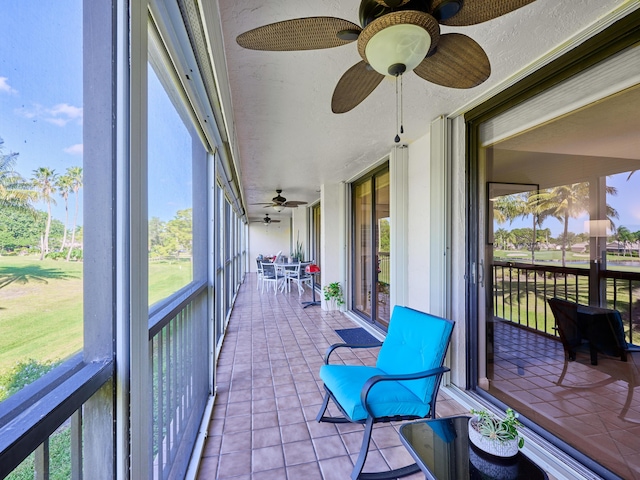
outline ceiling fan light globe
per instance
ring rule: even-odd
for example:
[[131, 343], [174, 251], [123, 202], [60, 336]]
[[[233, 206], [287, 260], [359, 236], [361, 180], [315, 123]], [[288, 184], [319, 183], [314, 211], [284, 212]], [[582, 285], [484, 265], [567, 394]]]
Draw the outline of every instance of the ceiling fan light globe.
[[365, 53], [368, 63], [379, 73], [383, 75], [390, 75], [389, 68], [398, 64], [404, 65], [407, 71], [412, 71], [424, 60], [430, 48], [432, 41], [429, 32], [420, 26], [411, 24], [397, 24], [384, 28], [373, 36], [368, 42], [365, 48]]
[[283, 211], [285, 207], [282, 205], [273, 205], [273, 209], [278, 213]]

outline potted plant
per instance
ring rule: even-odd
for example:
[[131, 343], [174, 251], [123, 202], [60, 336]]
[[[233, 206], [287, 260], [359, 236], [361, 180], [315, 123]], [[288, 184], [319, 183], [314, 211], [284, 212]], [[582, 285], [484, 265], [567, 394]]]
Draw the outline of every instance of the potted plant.
[[344, 304], [343, 294], [340, 282], [333, 282], [323, 287], [324, 299], [328, 302], [334, 302], [339, 307]]
[[472, 409], [471, 412], [474, 416], [469, 420], [469, 440], [477, 447], [481, 450], [495, 456], [502, 457], [511, 457], [517, 454], [519, 449], [524, 445], [524, 438], [520, 436], [517, 429], [521, 424], [517, 419], [519, 415], [509, 408], [505, 412], [504, 418], [500, 419], [490, 413], [486, 410], [476, 410]]
[[295, 262], [302, 262], [304, 258], [304, 251], [302, 242], [300, 242], [299, 237], [299, 231], [294, 251], [291, 252], [292, 261]]

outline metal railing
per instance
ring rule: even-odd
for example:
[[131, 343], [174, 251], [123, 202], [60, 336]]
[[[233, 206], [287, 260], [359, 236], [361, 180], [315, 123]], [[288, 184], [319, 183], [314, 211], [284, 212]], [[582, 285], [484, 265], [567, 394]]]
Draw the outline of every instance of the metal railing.
[[[494, 261], [492, 265], [492, 289], [493, 315], [518, 325], [553, 336], [558, 336], [554, 318], [546, 300], [553, 297], [561, 298], [588, 305], [592, 297], [589, 268], [582, 268]], [[602, 306], [619, 310], [623, 321], [628, 342], [632, 344], [639, 334], [637, 330], [634, 334], [634, 328], [638, 328], [640, 319], [633, 320], [640, 312], [640, 273], [608, 270], [600, 270], [599, 280], [603, 294]]]
[[206, 284], [202, 283], [183, 290], [166, 308], [153, 312], [150, 318], [149, 338], [151, 351], [153, 382], [152, 428], [153, 436], [152, 462], [154, 479], [184, 478], [210, 391], [209, 367], [208, 358], [209, 333]]
[[82, 417], [83, 407], [109, 379], [113, 378], [113, 361], [84, 363], [81, 353], [26, 387], [0, 404], [0, 427], [3, 433], [0, 437], [0, 479], [9, 475], [26, 460], [32, 461], [35, 479], [49, 480], [51, 474], [50, 451], [59, 448], [67, 449], [71, 464], [66, 466], [72, 479], [82, 479], [82, 450], [83, 440]]

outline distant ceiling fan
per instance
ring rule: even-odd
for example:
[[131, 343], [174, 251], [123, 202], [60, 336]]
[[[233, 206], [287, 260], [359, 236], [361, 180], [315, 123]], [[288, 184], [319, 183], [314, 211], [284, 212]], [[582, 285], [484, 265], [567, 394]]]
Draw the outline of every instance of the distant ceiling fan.
[[265, 214], [265, 217], [259, 220], [251, 220], [252, 224], [253, 223], [259, 222], [264, 224], [265, 225], [269, 225], [272, 223], [280, 223], [280, 220], [270, 218], [269, 215], [270, 214]]
[[468, 26], [494, 19], [531, 3], [536, 0], [361, 0], [359, 14], [361, 26], [340, 18], [332, 17], [310, 17], [287, 20], [267, 25], [245, 32], [237, 37], [237, 43], [246, 49], [277, 51], [309, 50], [337, 47], [357, 40], [358, 51], [363, 60], [347, 70], [338, 83], [333, 94], [331, 105], [333, 113], [345, 113], [357, 106], [375, 89], [386, 75], [399, 77], [407, 71], [412, 71], [425, 80], [450, 88], [472, 88], [484, 82], [491, 73], [490, 62], [483, 48], [470, 37], [458, 33], [440, 34], [440, 24], [451, 26]]
[[271, 202], [265, 203], [256, 203], [252, 205], [265, 205], [264, 209], [265, 208], [273, 208], [276, 212], [280, 212], [286, 208], [295, 208], [299, 206], [307, 204], [307, 202], [301, 201], [292, 200], [288, 200], [281, 195], [283, 189], [276, 189], [277, 196], [273, 197]]

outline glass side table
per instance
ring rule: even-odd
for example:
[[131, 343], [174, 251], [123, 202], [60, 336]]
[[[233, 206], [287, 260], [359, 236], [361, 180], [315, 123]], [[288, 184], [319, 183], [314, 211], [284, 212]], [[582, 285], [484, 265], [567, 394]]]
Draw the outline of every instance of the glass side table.
[[429, 480], [492, 480], [548, 480], [548, 475], [521, 452], [511, 458], [504, 459], [484, 453], [471, 444], [468, 439], [468, 416], [457, 416], [409, 423], [402, 425], [399, 430], [401, 440]]

